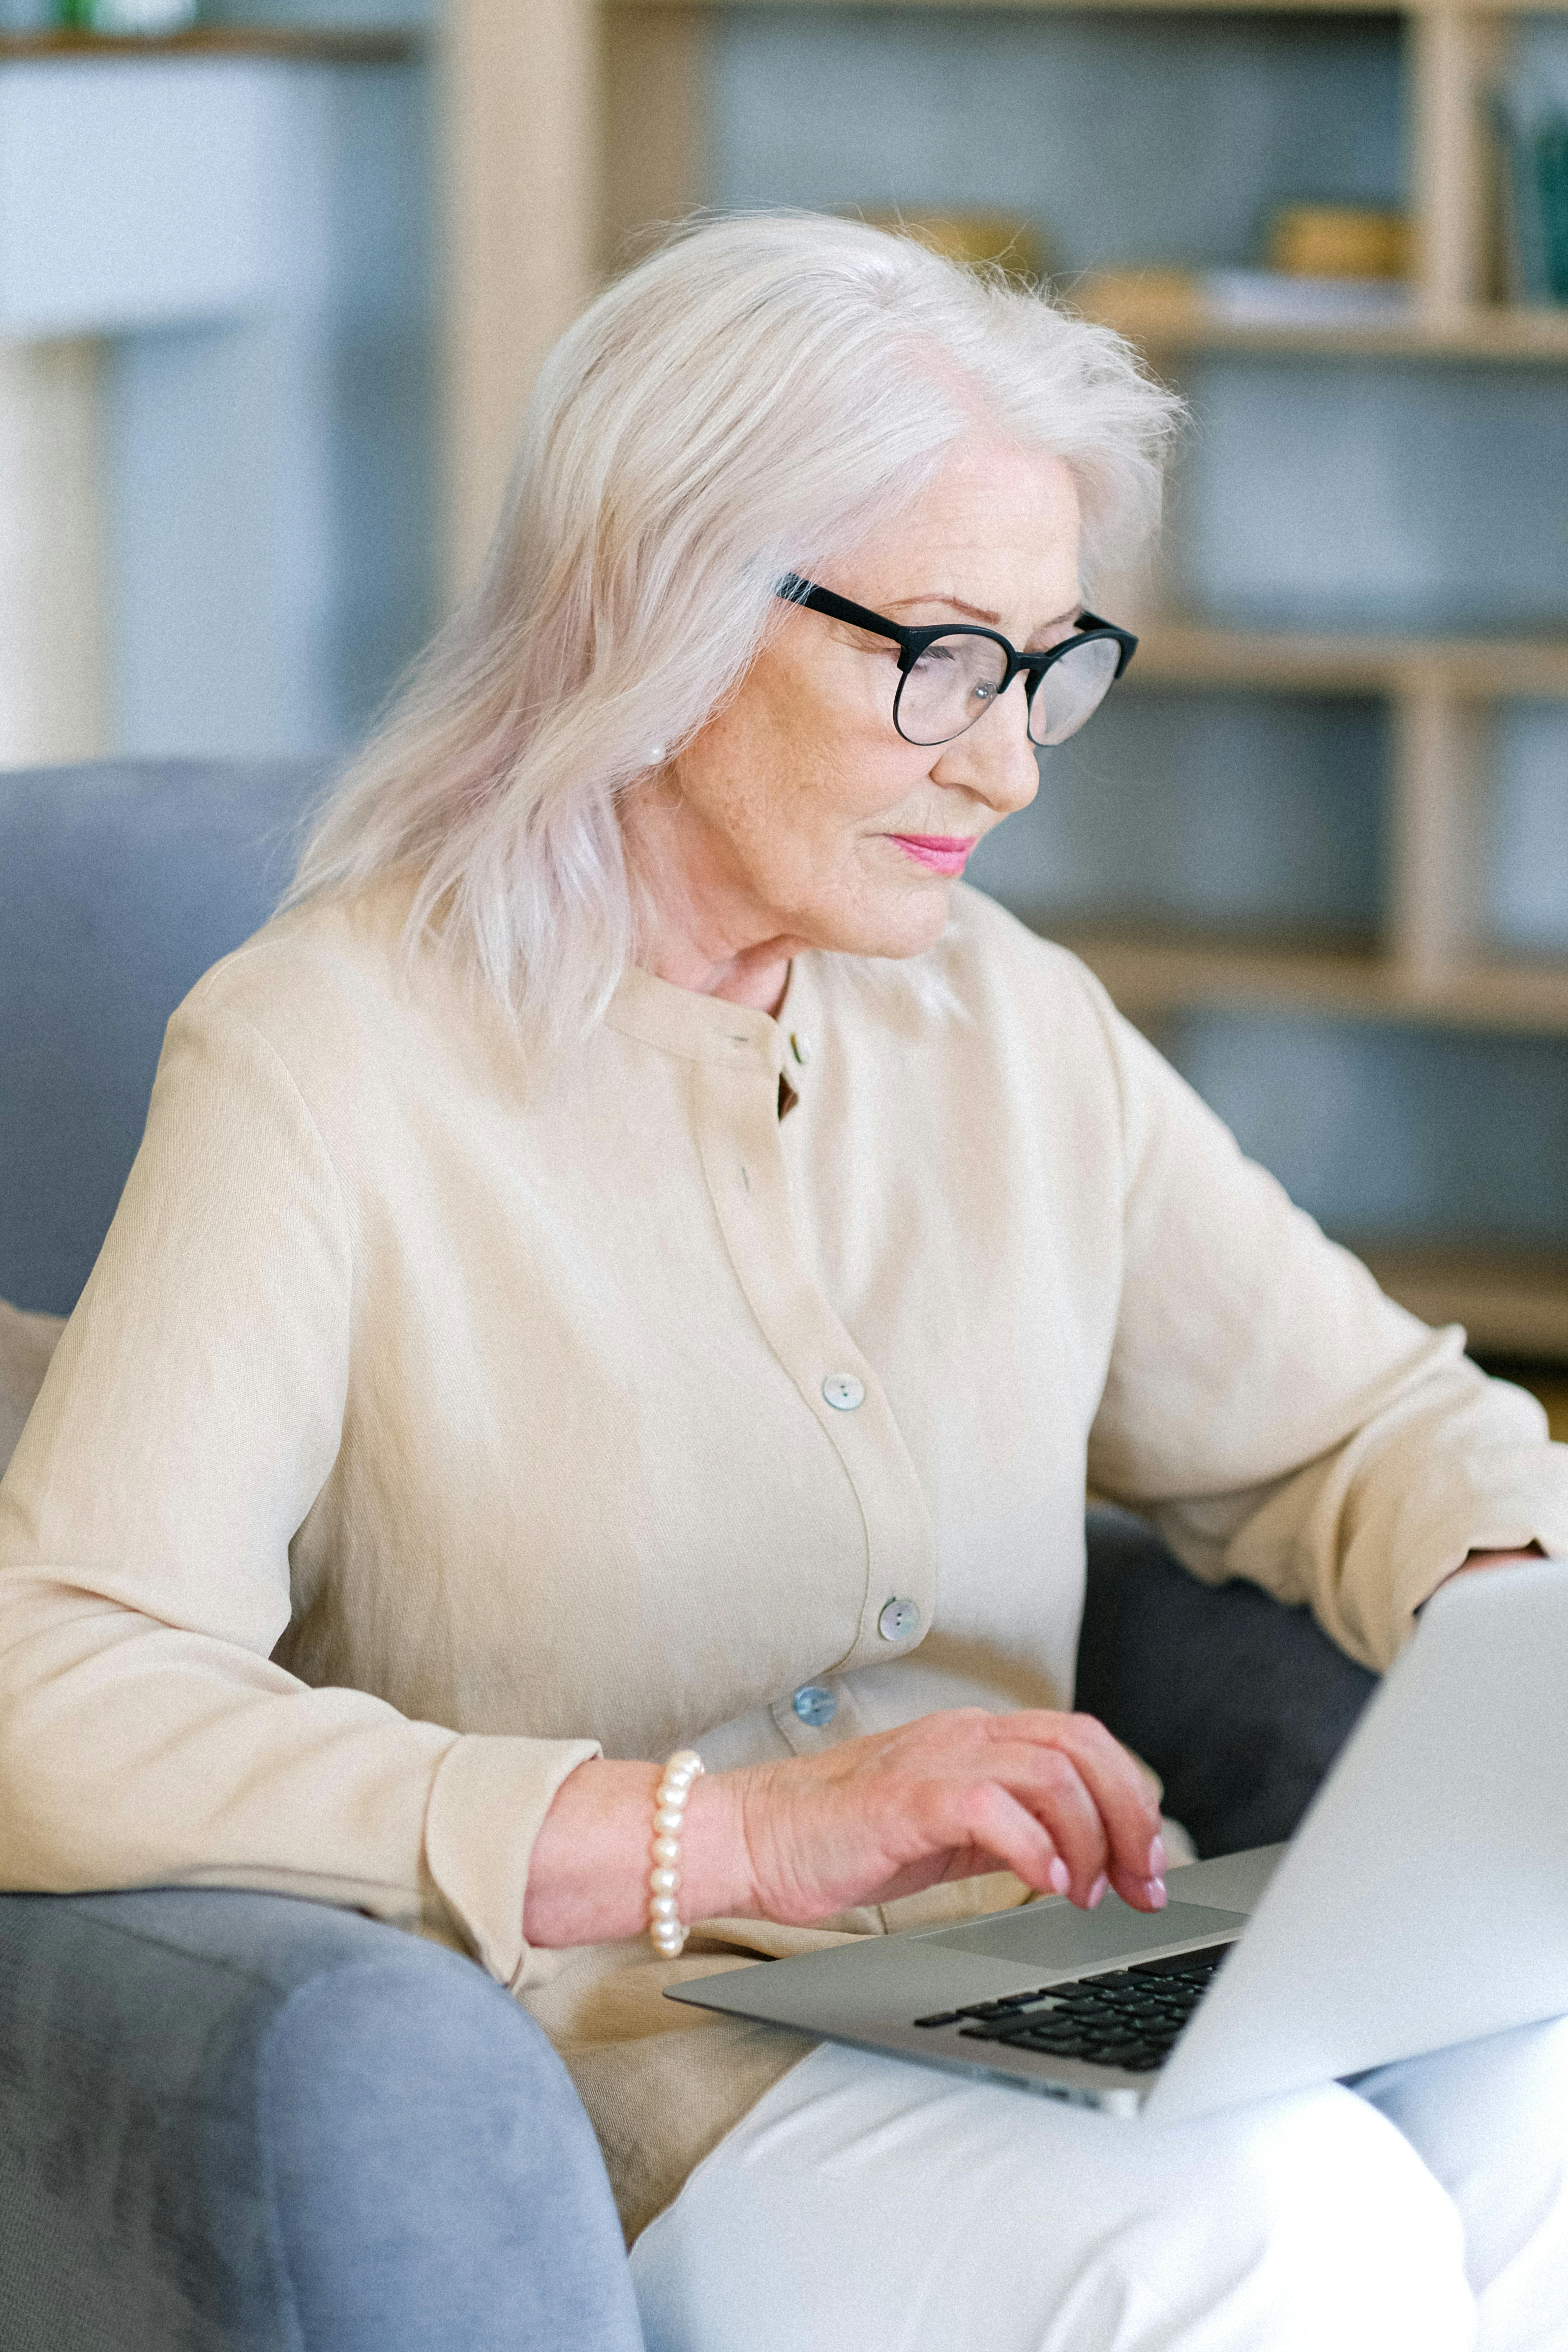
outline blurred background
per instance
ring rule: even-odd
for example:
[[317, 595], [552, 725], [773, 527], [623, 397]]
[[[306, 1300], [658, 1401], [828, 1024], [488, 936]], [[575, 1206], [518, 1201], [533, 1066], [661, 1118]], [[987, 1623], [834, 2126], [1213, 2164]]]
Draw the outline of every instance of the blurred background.
[[1474, 1350], [1568, 1403], [1568, 16], [1451, 0], [1237, 7], [758, 0], [0, 0], [0, 767], [111, 755], [336, 753], [348, 746], [479, 561], [532, 369], [593, 289], [692, 205], [807, 205], [902, 221], [950, 249], [1032, 273], [1132, 336], [1192, 404], [1162, 557], [1145, 577], [1092, 583], [1098, 606], [1145, 635], [1128, 683], [1078, 743], [1044, 756], [1039, 800], [989, 843], [973, 877], [1040, 929], [1069, 940], [1262, 1160], [1420, 1313], [1468, 1324]]

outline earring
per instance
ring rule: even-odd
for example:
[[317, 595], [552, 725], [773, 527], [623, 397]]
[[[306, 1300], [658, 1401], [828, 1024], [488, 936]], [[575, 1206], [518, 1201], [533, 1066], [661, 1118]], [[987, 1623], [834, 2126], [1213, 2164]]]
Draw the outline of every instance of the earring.
[[649, 766], [662, 765], [668, 756], [667, 748], [662, 742], [648, 746], [647, 756]]

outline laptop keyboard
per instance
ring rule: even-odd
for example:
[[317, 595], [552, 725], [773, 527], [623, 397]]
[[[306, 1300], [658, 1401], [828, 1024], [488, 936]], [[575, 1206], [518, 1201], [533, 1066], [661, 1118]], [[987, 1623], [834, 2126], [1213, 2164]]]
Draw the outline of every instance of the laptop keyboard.
[[958, 2026], [963, 2036], [1059, 2057], [1079, 2059], [1140, 2073], [1155, 2071], [1163, 2063], [1193, 2011], [1234, 1945], [1226, 1942], [914, 2020], [917, 2028]]

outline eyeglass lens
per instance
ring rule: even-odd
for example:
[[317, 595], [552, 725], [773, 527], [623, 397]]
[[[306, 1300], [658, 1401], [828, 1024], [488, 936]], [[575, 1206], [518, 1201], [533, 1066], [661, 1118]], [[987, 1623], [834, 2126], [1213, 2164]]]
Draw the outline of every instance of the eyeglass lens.
[[1066, 740], [1080, 729], [1102, 701], [1116, 677], [1121, 651], [1117, 640], [1107, 637], [1089, 638], [1068, 650], [1044, 674], [1037, 687], [1030, 708], [1029, 736], [1039, 746], [1052, 746]]
[[[923, 650], [902, 680], [895, 716], [900, 732], [910, 742], [931, 747], [952, 740], [976, 722], [996, 696], [1007, 665], [1003, 647], [987, 636], [960, 635], [936, 639]], [[1103, 698], [1115, 676], [1121, 649], [1114, 639], [1090, 639], [1063, 654], [1042, 677], [1030, 704], [1029, 734], [1041, 746], [1061, 742], [1079, 729]]]

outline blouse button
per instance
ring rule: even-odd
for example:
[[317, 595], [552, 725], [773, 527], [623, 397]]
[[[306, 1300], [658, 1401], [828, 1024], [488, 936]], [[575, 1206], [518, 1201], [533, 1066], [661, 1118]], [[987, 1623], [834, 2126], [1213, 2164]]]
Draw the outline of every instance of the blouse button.
[[895, 1597], [887, 1601], [879, 1616], [878, 1630], [883, 1639], [889, 1642], [900, 1642], [908, 1639], [917, 1631], [921, 1621], [920, 1608], [911, 1601]]
[[828, 1405], [837, 1411], [846, 1412], [855, 1411], [863, 1402], [866, 1391], [862, 1381], [853, 1374], [840, 1373], [828, 1375], [822, 1382], [822, 1393]]
[[805, 1724], [814, 1728], [823, 1728], [832, 1721], [837, 1713], [838, 1702], [836, 1694], [826, 1686], [808, 1684], [800, 1687], [794, 1696], [793, 1706], [797, 1717]]
[[811, 1060], [811, 1049], [808, 1038], [800, 1033], [791, 1033], [789, 1042], [795, 1062], [804, 1068]]

